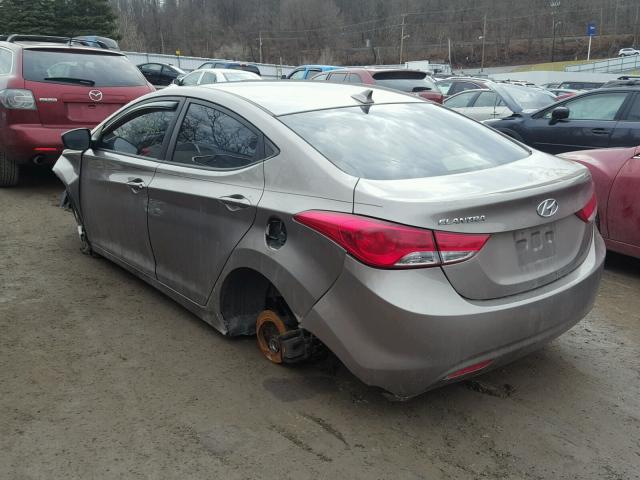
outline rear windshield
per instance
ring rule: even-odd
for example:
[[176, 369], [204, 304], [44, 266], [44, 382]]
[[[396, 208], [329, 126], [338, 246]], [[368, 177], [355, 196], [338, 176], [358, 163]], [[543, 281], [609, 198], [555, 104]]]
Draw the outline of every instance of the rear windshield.
[[137, 86], [146, 85], [146, 81], [138, 69], [125, 56], [119, 55], [98, 54], [91, 52], [72, 51], [74, 52], [25, 49], [23, 55], [23, 75], [26, 81], [64, 83], [100, 87]]
[[416, 103], [372, 105], [366, 114], [366, 108], [357, 106], [300, 113], [281, 116], [280, 120], [310, 144], [344, 172], [354, 176], [378, 180], [390, 180], [431, 177], [484, 169], [512, 162], [527, 157], [529, 151], [489, 128], [445, 108], [425, 102]]
[[436, 90], [436, 84], [430, 79], [426, 73], [422, 72], [415, 72], [409, 71], [405, 72], [401, 71], [394, 71], [392, 72], [379, 72], [372, 75], [378, 85], [389, 88], [406, 92], [416, 92], [424, 90]]

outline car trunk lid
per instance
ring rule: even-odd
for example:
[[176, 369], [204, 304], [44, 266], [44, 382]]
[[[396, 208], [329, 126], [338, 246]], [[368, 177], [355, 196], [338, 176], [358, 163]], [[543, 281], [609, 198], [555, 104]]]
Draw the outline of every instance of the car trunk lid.
[[[436, 177], [393, 181], [360, 179], [354, 193], [354, 213], [371, 216], [409, 225], [443, 231], [463, 233], [487, 233], [491, 235], [484, 247], [470, 260], [442, 267], [453, 288], [464, 297], [476, 300], [494, 299], [523, 292], [549, 283], [570, 272], [582, 262], [587, 253], [593, 233], [592, 223], [585, 223], [575, 215], [589, 200], [594, 193], [588, 170], [576, 164], [538, 153], [525, 159], [485, 170]], [[538, 207], [547, 200], [557, 201], [557, 211], [547, 218], [538, 214]]]
[[[51, 83], [25, 81], [25, 88], [31, 90], [35, 98], [41, 122], [47, 125], [82, 125], [91, 126], [96, 125], [135, 97], [131, 93], [131, 87], [108, 87], [98, 88], [73, 85], [57, 84], [53, 91]], [[148, 93], [148, 89], [138, 87], [140, 90], [139, 95]]]

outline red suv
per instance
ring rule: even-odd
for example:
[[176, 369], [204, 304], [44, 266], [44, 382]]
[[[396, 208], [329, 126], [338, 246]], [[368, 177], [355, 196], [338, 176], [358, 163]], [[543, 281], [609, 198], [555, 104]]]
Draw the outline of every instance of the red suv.
[[111, 114], [130, 101], [154, 90], [135, 66], [122, 53], [108, 49], [90, 48], [80, 45], [72, 39], [12, 35], [0, 42], [0, 187], [16, 185], [18, 181], [19, 165], [28, 163], [45, 164], [53, 163], [62, 151], [61, 134], [70, 129], [82, 127], [92, 128]]
[[326, 80], [334, 82], [376, 85], [414, 94], [428, 100], [438, 103], [442, 103], [444, 97], [434, 82], [426, 72], [416, 70], [398, 69], [393, 70], [389, 69], [357, 68], [341, 68], [341, 69], [324, 72], [314, 76], [312, 80], [316, 81]]

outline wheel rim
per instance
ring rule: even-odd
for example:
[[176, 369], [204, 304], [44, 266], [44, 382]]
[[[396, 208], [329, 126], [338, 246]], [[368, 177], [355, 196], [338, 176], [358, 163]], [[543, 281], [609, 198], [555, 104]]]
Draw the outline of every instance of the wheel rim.
[[272, 362], [278, 364], [282, 363], [282, 352], [279, 337], [288, 330], [281, 318], [274, 312], [270, 310], [264, 310], [258, 317], [256, 324], [256, 334], [259, 347], [264, 356]]

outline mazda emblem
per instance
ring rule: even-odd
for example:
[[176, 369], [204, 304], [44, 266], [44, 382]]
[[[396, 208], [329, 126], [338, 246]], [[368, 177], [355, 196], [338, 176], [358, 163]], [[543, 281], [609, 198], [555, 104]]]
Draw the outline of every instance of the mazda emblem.
[[558, 203], [555, 199], [546, 199], [539, 204], [536, 210], [539, 216], [546, 218], [550, 217], [556, 214], [559, 208]]
[[96, 102], [100, 102], [101, 101], [103, 97], [103, 93], [99, 90], [91, 90], [89, 93], [89, 97], [92, 101]]

